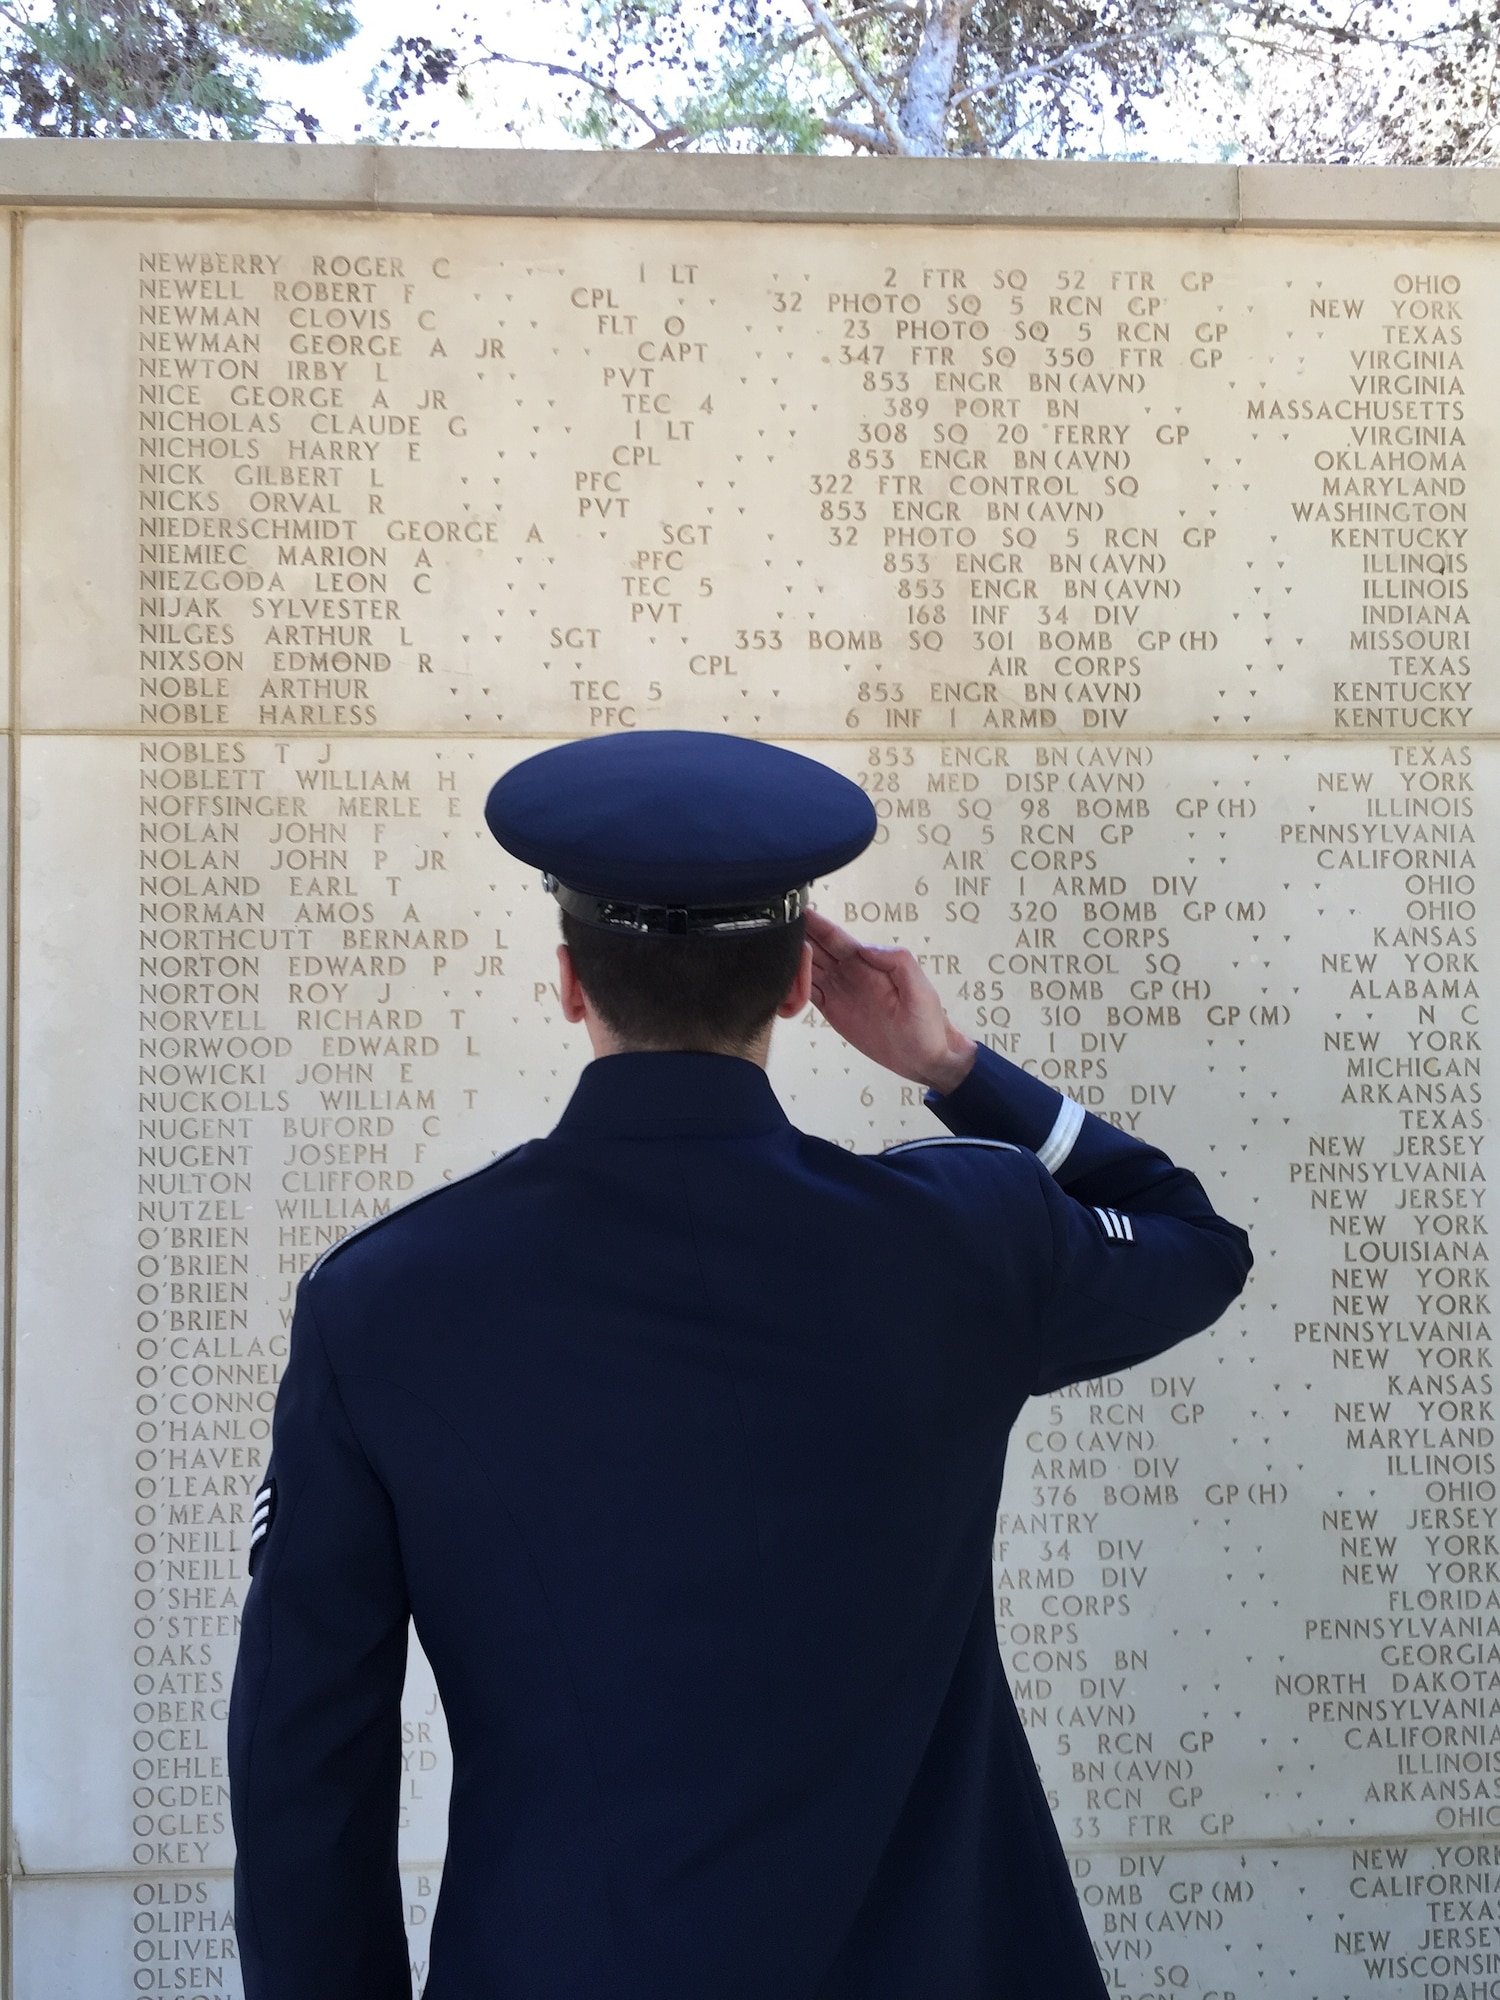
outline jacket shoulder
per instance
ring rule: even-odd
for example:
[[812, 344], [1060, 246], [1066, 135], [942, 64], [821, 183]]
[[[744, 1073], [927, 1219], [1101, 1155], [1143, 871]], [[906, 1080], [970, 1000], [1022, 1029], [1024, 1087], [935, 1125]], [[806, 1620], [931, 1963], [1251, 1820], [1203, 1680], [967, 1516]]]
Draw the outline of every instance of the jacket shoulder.
[[885, 1149], [874, 1157], [881, 1161], [888, 1161], [930, 1149], [945, 1148], [985, 1149], [1035, 1158], [1024, 1148], [1010, 1142], [978, 1137], [943, 1135], [903, 1141]]
[[1047, 1177], [1035, 1153], [1025, 1147], [997, 1139], [944, 1135], [903, 1141], [876, 1155], [864, 1156], [868, 1165], [900, 1176], [905, 1182], [917, 1181], [949, 1189], [966, 1186], [993, 1189], [999, 1180], [1011, 1185]]
[[996, 1139], [943, 1134], [900, 1141], [876, 1153], [862, 1153], [805, 1133], [798, 1135], [815, 1168], [837, 1181], [854, 1181], [866, 1189], [923, 1189], [951, 1194], [962, 1188], [993, 1191], [999, 1179], [1013, 1184], [1047, 1177], [1035, 1153], [1023, 1146]]
[[1014, 1238], [1017, 1225], [1037, 1243], [1050, 1243], [1050, 1229], [1037, 1211], [1038, 1202], [1045, 1206], [1051, 1177], [1034, 1152], [1025, 1146], [990, 1138], [944, 1135], [903, 1141], [864, 1161], [889, 1184], [895, 1183], [909, 1190], [920, 1189], [926, 1198], [951, 1211], [966, 1227], [980, 1222], [987, 1240], [1003, 1215], [1010, 1225], [998, 1233]]
[[445, 1181], [414, 1196], [409, 1200], [347, 1233], [323, 1251], [305, 1272], [303, 1282], [310, 1284], [332, 1264], [356, 1246], [364, 1245], [379, 1232], [390, 1232], [411, 1224], [419, 1212], [428, 1213], [449, 1198], [474, 1189], [477, 1183], [523, 1155], [534, 1142], [525, 1141], [451, 1181]]

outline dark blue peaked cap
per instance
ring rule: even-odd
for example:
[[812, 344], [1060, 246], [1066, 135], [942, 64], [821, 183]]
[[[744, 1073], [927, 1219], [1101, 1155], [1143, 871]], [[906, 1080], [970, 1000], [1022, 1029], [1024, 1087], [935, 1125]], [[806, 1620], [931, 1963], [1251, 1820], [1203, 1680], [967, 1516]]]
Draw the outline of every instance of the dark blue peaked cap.
[[791, 923], [802, 911], [801, 887], [849, 862], [871, 842], [878, 824], [872, 802], [855, 784], [813, 759], [769, 744], [725, 734], [660, 730], [573, 741], [540, 753], [513, 767], [489, 792], [485, 820], [501, 847], [542, 870], [562, 906], [587, 922], [634, 931], [729, 933]]

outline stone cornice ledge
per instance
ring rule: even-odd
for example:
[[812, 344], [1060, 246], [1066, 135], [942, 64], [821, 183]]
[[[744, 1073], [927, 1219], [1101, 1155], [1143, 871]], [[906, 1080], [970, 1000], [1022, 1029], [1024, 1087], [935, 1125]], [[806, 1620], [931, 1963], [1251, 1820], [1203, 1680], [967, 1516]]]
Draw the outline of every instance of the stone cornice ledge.
[[609, 218], [1118, 226], [1461, 230], [1500, 230], [1500, 171], [1448, 169], [1367, 169], [943, 160], [900, 161], [742, 156], [133, 141], [0, 139], [0, 207], [327, 210], [456, 214], [576, 215]]
[[1390, 228], [1447, 231], [1500, 230], [1500, 169], [1274, 167], [1239, 168], [1239, 223], [1246, 228]]

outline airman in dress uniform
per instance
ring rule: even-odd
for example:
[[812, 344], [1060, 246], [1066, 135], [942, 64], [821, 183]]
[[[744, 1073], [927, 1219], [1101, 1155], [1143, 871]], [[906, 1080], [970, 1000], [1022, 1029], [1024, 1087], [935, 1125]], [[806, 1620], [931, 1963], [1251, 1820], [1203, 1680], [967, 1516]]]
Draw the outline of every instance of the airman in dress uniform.
[[[521, 762], [492, 791], [486, 816], [501, 845], [543, 871], [562, 909], [561, 1002], [596, 1051], [556, 1129], [335, 1245], [302, 1280], [255, 1537], [230, 1725], [238, 1926], [247, 2000], [409, 2000], [410, 1982], [397, 1859], [401, 1687], [413, 1621], [441, 1691], [454, 1756], [449, 1846], [431, 1939], [427, 2000], [1099, 2000], [1105, 1991], [996, 1648], [990, 1553], [1010, 1427], [1026, 1398], [1147, 1359], [1213, 1322], [1243, 1287], [1251, 1255], [1191, 1174], [959, 1032], [910, 954], [863, 945], [807, 908], [807, 884], [854, 858], [876, 829], [865, 794], [811, 759], [728, 736], [657, 732], [567, 744]], [[811, 995], [835, 1029], [873, 1061], [924, 1084], [942, 1132], [863, 1158], [796, 1129], [763, 1068], [774, 1018], [799, 1013]]]

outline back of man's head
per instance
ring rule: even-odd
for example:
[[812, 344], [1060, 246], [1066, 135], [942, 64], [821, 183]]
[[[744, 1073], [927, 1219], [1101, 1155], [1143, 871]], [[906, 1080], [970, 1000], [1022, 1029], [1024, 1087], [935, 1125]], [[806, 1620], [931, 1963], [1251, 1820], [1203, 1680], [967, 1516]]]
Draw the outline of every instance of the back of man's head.
[[636, 1049], [745, 1054], [766, 1032], [797, 976], [804, 942], [804, 921], [727, 936], [646, 936], [587, 924], [564, 911], [561, 930], [579, 980], [595, 1012], [623, 1046]]

